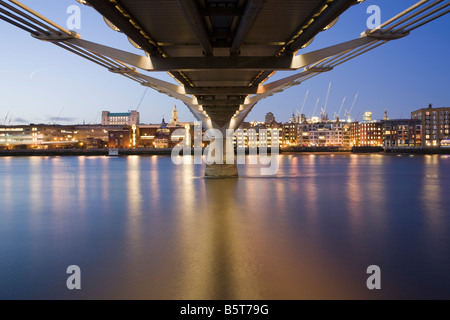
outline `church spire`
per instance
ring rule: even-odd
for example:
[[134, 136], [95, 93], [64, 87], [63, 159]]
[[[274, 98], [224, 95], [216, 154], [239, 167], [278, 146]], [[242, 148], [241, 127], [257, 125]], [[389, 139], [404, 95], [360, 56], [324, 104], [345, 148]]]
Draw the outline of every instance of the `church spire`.
[[176, 105], [175, 103], [172, 113], [172, 117], [170, 121], [170, 124], [173, 125], [177, 125], [179, 121], [178, 111], [177, 110]]

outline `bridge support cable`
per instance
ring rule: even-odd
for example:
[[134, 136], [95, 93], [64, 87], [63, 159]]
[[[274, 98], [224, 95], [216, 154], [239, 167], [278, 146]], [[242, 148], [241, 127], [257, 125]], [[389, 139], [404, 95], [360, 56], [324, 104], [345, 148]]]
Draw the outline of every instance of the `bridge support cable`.
[[[425, 17], [426, 18], [434, 13], [427, 10], [435, 11], [438, 4], [445, 0], [437, 0], [433, 1], [423, 8], [420, 8], [431, 1], [429, 0], [421, 0], [407, 9], [388, 20], [376, 28], [370, 31], [371, 33], [382, 32], [380, 33], [392, 32], [394, 28], [401, 30], [406, 28], [400, 24], [413, 20], [411, 19], [419, 15], [418, 19], [423, 21], [426, 23], [430, 22], [433, 20], [426, 21]], [[439, 17], [449, 12], [448, 10], [443, 10], [444, 9], [448, 7], [449, 5], [448, 1], [445, 1], [443, 5], [439, 7], [436, 12], [442, 10], [438, 15]], [[413, 28], [403, 31], [408, 32], [414, 30]], [[416, 9], [420, 9], [416, 11]]]

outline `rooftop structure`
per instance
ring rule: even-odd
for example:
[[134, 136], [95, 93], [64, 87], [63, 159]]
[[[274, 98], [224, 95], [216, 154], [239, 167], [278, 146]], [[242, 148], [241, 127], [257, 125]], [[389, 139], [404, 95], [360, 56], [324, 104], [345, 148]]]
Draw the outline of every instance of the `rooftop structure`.
[[108, 111], [103, 111], [102, 114], [102, 125], [125, 125], [127, 126], [138, 125], [140, 121], [140, 117], [139, 112], [138, 112], [134, 110], [126, 113], [111, 113]]

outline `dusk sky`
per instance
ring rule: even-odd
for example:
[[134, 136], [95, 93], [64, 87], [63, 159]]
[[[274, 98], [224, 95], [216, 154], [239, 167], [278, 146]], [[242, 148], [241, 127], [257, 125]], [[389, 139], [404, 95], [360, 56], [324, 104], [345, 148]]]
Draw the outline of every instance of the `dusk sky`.
[[[386, 107], [390, 118], [409, 118], [411, 111], [432, 104], [437, 107], [449, 107], [450, 44], [447, 32], [450, 26], [450, 17], [447, 15], [414, 31], [406, 38], [392, 41], [338, 67], [333, 71], [319, 75], [297, 86], [262, 101], [255, 107], [246, 120], [263, 121], [266, 112], [273, 112], [277, 121], [287, 121], [294, 110], [300, 109], [307, 90], [309, 94], [303, 114], [311, 116], [317, 97], [324, 104], [328, 87], [331, 81], [331, 90], [327, 110], [331, 119], [338, 110], [343, 98], [347, 97], [345, 108], [349, 109], [355, 95], [360, 94], [351, 115], [361, 121], [363, 112], [372, 111], [376, 119], [382, 118]], [[1, 93], [0, 108], [0, 125], [8, 114], [6, 123], [17, 124], [40, 123], [100, 123], [100, 111], [125, 112], [138, 106], [146, 88], [126, 78], [112, 73], [82, 58], [51, 44], [36, 40], [22, 30], [0, 20], [1, 51], [0, 82]], [[22, 2], [64, 27], [70, 14], [66, 13], [67, 7], [75, 4], [81, 7], [81, 30], [76, 30], [84, 39], [137, 53], [144, 54], [131, 46], [125, 36], [110, 29], [104, 22], [102, 16], [92, 8], [80, 5], [74, 0], [23, 0]], [[320, 33], [303, 53], [357, 38], [367, 28], [366, 23], [369, 16], [366, 11], [371, 4], [380, 6], [382, 23], [418, 1], [412, 0], [368, 0], [349, 9], [330, 30]], [[183, 103], [149, 89], [139, 109], [142, 123], [160, 123], [163, 116], [169, 120], [174, 103], [178, 108], [181, 121], [194, 121], [193, 117]], [[165, 73], [153, 73], [152, 76], [169, 81], [174, 80]], [[278, 72], [270, 81], [293, 74], [293, 72]]]

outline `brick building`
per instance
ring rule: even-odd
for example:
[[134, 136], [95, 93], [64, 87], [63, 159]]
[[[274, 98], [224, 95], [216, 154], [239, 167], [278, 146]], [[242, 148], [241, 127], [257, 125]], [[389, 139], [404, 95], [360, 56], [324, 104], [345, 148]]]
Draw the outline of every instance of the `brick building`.
[[411, 118], [421, 121], [423, 137], [422, 142], [422, 146], [427, 147], [437, 147], [441, 146], [443, 141], [448, 141], [450, 138], [450, 108], [448, 107], [435, 108], [430, 104], [428, 108], [424, 108], [411, 112]]

